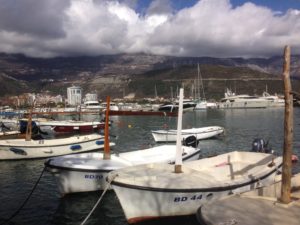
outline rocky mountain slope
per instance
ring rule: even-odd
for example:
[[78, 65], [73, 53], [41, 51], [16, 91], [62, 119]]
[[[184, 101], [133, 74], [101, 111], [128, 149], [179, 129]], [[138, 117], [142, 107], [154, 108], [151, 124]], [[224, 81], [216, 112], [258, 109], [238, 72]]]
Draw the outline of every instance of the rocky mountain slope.
[[[240, 91], [259, 94], [264, 90], [267, 84], [269, 92], [282, 92], [282, 83], [280, 76], [282, 69], [282, 57], [276, 56], [267, 59], [263, 58], [252, 58], [248, 59], [238, 58], [185, 57], [180, 57], [162, 56], [142, 54], [128, 54], [112, 55], [92, 57], [68, 57], [46, 58], [33, 58], [18, 54], [8, 54], [2, 53], [0, 56], [0, 76], [2, 88], [0, 88], [0, 96], [32, 91], [32, 92], [49, 91], [55, 94], [61, 94], [66, 95], [66, 88], [72, 85], [79, 85], [84, 89], [84, 93], [96, 91], [100, 96], [109, 95], [116, 97], [122, 97], [130, 93], [134, 94], [138, 97], [153, 97], [155, 85], [159, 95], [164, 96], [170, 95], [170, 89], [174, 90], [184, 82], [186, 92], [192, 93], [194, 82], [197, 76], [197, 65], [199, 62], [206, 94], [212, 98], [218, 98], [222, 97], [225, 87], [230, 87], [240, 92]], [[291, 76], [296, 79], [300, 79], [300, 56], [293, 56], [291, 62]], [[295, 81], [296, 85], [299, 83]]]

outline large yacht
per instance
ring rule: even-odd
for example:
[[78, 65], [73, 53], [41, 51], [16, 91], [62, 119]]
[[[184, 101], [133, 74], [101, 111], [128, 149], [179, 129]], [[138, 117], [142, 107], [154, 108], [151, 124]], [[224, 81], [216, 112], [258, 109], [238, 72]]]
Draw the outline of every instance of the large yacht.
[[265, 108], [269, 106], [269, 101], [266, 99], [254, 96], [246, 95], [247, 94], [237, 95], [229, 89], [227, 89], [225, 93], [225, 97], [220, 100], [222, 101], [218, 104], [218, 108], [225, 108], [223, 109], [230, 108]]
[[285, 105], [285, 101], [284, 97], [281, 97], [275, 94], [276, 95], [271, 95], [266, 91], [264, 92], [263, 93], [261, 98], [266, 99], [269, 103], [269, 107], [284, 107]]
[[89, 101], [85, 101], [82, 107], [81, 108], [82, 111], [89, 111], [98, 112], [106, 108], [102, 106], [101, 106], [99, 102], [100, 101], [90, 100]]

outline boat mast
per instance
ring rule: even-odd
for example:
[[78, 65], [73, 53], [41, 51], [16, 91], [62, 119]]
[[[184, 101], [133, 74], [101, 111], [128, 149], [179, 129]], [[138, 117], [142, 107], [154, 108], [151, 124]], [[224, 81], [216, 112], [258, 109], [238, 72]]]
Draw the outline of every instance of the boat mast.
[[[200, 87], [202, 90], [202, 95], [203, 99], [207, 99], [205, 97], [204, 87], [202, 78], [199, 64], [198, 62], [198, 76]], [[199, 91], [199, 99], [200, 97], [200, 89]]]
[[26, 141], [30, 141], [32, 137], [32, 114], [34, 106], [34, 101], [30, 109], [28, 118], [27, 123], [26, 132], [25, 139]]
[[157, 91], [156, 84], [155, 85], [155, 99], [159, 98], [158, 97], [157, 95]]
[[182, 139], [181, 135], [182, 125], [183, 105], [183, 88], [180, 88], [179, 97], [179, 104], [178, 115], [177, 132], [176, 152], [175, 169], [175, 173], [182, 173], [182, 145], [181, 143]]
[[198, 100], [200, 100], [200, 96], [201, 98], [200, 93], [200, 83], [199, 85], [200, 81], [200, 75], [199, 70], [200, 72], [199, 64], [198, 62], [197, 67], [197, 75], [196, 84], [195, 95]]

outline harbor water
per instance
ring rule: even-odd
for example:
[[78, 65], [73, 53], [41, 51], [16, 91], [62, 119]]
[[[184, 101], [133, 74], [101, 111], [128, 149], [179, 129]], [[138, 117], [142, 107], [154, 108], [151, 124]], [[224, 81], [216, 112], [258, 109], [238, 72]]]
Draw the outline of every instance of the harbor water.
[[[200, 141], [199, 147], [203, 150], [200, 157], [205, 157], [236, 150], [245, 151], [251, 150], [252, 141], [256, 138], [262, 138], [269, 142], [276, 154], [281, 155], [283, 150], [284, 130], [284, 108], [279, 108], [268, 109], [235, 109], [198, 111], [185, 113], [183, 117], [183, 129], [195, 127], [214, 126], [221, 126], [225, 128], [225, 135], [212, 139]], [[44, 172], [36, 188], [28, 202], [18, 214], [7, 224], [22, 225], [79, 225], [89, 213], [100, 196], [101, 192], [73, 194], [62, 197], [58, 192], [55, 182], [51, 174]], [[0, 224], [17, 210], [27, 197], [43, 171], [45, 158], [40, 160], [4, 161], [0, 162]], [[151, 134], [151, 130], [166, 129], [176, 129], [177, 117], [145, 116], [114, 116], [110, 118], [113, 122], [111, 127], [110, 134], [118, 137], [110, 139], [117, 144], [111, 151], [116, 152], [124, 152], [147, 148], [156, 144]], [[116, 196], [113, 191], [108, 191], [86, 224], [117, 225], [127, 224], [124, 214]], [[293, 151], [300, 159], [300, 108], [294, 108], [294, 134]], [[146, 222], [142, 224], [169, 224], [192, 225], [197, 224], [195, 216]], [[292, 169], [294, 173], [300, 172], [299, 162]], [[97, 116], [88, 116], [87, 120], [98, 120]]]

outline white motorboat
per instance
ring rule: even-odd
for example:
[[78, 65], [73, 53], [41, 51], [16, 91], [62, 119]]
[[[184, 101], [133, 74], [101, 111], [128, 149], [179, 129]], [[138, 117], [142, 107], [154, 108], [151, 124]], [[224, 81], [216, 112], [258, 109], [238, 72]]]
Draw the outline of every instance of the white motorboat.
[[[46, 169], [53, 174], [57, 183], [59, 192], [63, 195], [70, 193], [79, 192], [97, 191], [105, 189], [107, 184], [105, 180], [108, 173], [114, 170], [130, 166], [148, 163], [158, 162], [167, 163], [174, 163], [175, 159], [176, 147], [175, 145], [162, 145], [146, 149], [116, 154], [111, 154], [111, 158], [108, 160], [103, 160], [103, 153], [86, 153], [56, 157], [50, 159], [45, 162]], [[183, 146], [183, 160], [195, 160], [199, 158], [200, 149], [192, 147]]]
[[[45, 163], [47, 170], [51, 172], [56, 178], [59, 190], [62, 195], [75, 192], [82, 192], [102, 190], [107, 187], [106, 179], [108, 172], [118, 169], [134, 165], [157, 162], [170, 163], [174, 163], [176, 152], [176, 145], [162, 145], [143, 150], [133, 151], [116, 154], [110, 154], [109, 148], [104, 150], [104, 153], [95, 153], [79, 154], [72, 156], [67, 156], [57, 157], [47, 160]], [[193, 137], [186, 140], [187, 146], [182, 147], [183, 160], [194, 160], [198, 158], [200, 150], [196, 148], [197, 144], [197, 140]], [[106, 123], [108, 125], [109, 107], [106, 112]], [[109, 105], [109, 97], [106, 104]], [[108, 128], [105, 132], [108, 136]], [[192, 145], [195, 147], [188, 147]], [[106, 129], [109, 126], [105, 126]]]
[[218, 108], [225, 109], [230, 108], [228, 109], [239, 108], [265, 108], [269, 106], [269, 101], [266, 99], [254, 96], [247, 95], [245, 94], [241, 95], [237, 95], [230, 90], [228, 88], [225, 94], [225, 98], [222, 98], [220, 103], [218, 104]]
[[0, 121], [0, 128], [4, 130], [17, 130], [19, 127], [18, 128], [19, 124], [19, 119], [16, 118], [12, 119], [5, 119], [1, 118]]
[[[110, 102], [109, 107], [111, 111], [119, 111], [120, 110], [118, 105], [116, 103], [112, 102]], [[107, 107], [107, 103], [105, 102], [101, 103], [100, 105], [104, 110], [104, 112]]]
[[[215, 137], [223, 133], [224, 133], [224, 128], [219, 126], [210, 126], [206, 127], [196, 128], [187, 129], [183, 129], [181, 132], [181, 137], [184, 139], [188, 137], [189, 136], [195, 136], [197, 140], [206, 139], [210, 138]], [[176, 142], [177, 130], [158, 130], [156, 131], [152, 131], [152, 137], [153, 135], [155, 141], [158, 142]]]
[[282, 158], [271, 154], [252, 152], [240, 152], [236, 151], [217, 156], [184, 163], [182, 169], [183, 173], [174, 173], [174, 166], [160, 163], [135, 166], [122, 169], [111, 172], [108, 176], [108, 180], [111, 184], [120, 202], [128, 222], [133, 223], [149, 219], [164, 217], [190, 215], [195, 214], [197, 210], [203, 203], [236, 193], [240, 193], [273, 183], [275, 178], [275, 175], [282, 163]]
[[197, 102], [196, 100], [196, 105], [194, 109], [195, 110], [206, 110], [207, 108], [207, 101], [205, 100], [198, 100]]
[[[169, 112], [178, 112], [178, 108], [179, 104], [177, 100], [175, 103], [166, 103], [159, 106], [158, 111]], [[183, 111], [193, 111], [196, 105], [196, 103], [195, 102], [188, 99], [184, 99], [186, 100], [183, 100]]]
[[18, 131], [0, 131], [0, 139], [8, 139], [17, 138], [22, 134]]
[[263, 91], [262, 97], [259, 97], [266, 100], [269, 102], [269, 107], [284, 107], [285, 105], [285, 101], [284, 97], [282, 98], [281, 98], [277, 95], [270, 95], [266, 90], [264, 93]]
[[[45, 158], [62, 155], [78, 153], [83, 152], [92, 151], [104, 148], [104, 136], [97, 134], [89, 134], [91, 135], [75, 136], [66, 138], [56, 139], [35, 140], [15, 139], [4, 140], [0, 140], [0, 160], [9, 160], [26, 159], [41, 158]], [[114, 143], [110, 143], [110, 145], [114, 145]]]
[[[190, 215], [195, 214], [197, 210], [203, 203], [236, 193], [244, 192], [258, 187], [267, 185], [274, 182], [275, 175], [282, 163], [282, 157], [275, 157], [274, 155], [265, 153], [236, 151], [209, 158], [188, 162], [182, 165], [181, 138], [181, 126], [179, 120], [182, 116], [182, 103], [180, 103], [178, 119], [177, 146], [175, 166], [159, 163], [146, 164], [119, 169], [110, 173], [107, 178], [108, 183], [110, 183], [116, 194], [120, 202], [128, 222], [133, 223], [145, 220], [164, 217]], [[181, 100], [183, 95], [183, 91], [181, 88], [180, 92]]]
[[208, 109], [216, 109], [217, 107], [217, 103], [215, 102], [207, 102], [206, 105]]
[[209, 102], [205, 100], [199, 100], [195, 102], [197, 103], [194, 109], [195, 110], [201, 110], [212, 109], [216, 109], [217, 107], [217, 103], [213, 102]]
[[84, 112], [86, 111], [91, 112], [100, 113], [103, 109], [104, 111], [105, 107], [100, 105], [99, 101], [93, 100], [88, 100], [90, 101], [85, 101], [81, 107], [80, 110]]

